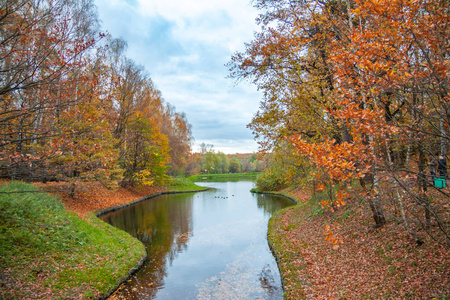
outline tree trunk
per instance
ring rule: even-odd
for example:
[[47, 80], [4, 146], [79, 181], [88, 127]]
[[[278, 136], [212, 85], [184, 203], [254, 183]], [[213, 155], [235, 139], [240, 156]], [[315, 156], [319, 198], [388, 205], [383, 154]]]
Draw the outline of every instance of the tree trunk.
[[425, 213], [426, 223], [427, 229], [431, 224], [431, 220], [430, 203], [426, 194], [427, 190], [427, 182], [425, 173], [426, 161], [425, 154], [421, 146], [418, 147], [419, 155], [419, 162], [418, 185], [418, 193], [420, 201], [420, 203], [424, 206], [425, 210]]
[[371, 149], [374, 159], [372, 169], [373, 179], [372, 188], [373, 194], [373, 198], [368, 197], [370, 206], [372, 211], [374, 220], [377, 228], [383, 226], [386, 222], [383, 210], [381, 204], [381, 197], [379, 189], [379, 178], [378, 173], [376, 167], [375, 154], [374, 143], [374, 139], [370, 135], [369, 140], [371, 144]]

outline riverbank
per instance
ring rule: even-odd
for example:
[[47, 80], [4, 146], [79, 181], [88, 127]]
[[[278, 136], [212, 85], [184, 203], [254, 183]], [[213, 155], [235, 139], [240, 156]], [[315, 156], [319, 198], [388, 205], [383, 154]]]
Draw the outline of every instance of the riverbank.
[[212, 181], [217, 182], [230, 181], [251, 180], [256, 180], [256, 178], [259, 173], [227, 173], [225, 174], [208, 174], [194, 175], [189, 177], [188, 179], [193, 182]]
[[374, 229], [372, 217], [365, 206], [366, 204], [355, 196], [343, 207], [333, 212], [323, 210], [319, 203], [324, 195], [318, 195], [315, 199], [302, 190], [285, 190], [280, 193], [297, 199], [298, 205], [280, 211], [271, 218], [269, 225], [268, 239], [278, 258], [278, 263], [283, 279], [286, 299], [450, 299], [450, 251], [427, 236], [420, 247], [409, 237], [400, 224], [391, 221], [382, 228]]
[[[0, 265], [4, 266], [0, 271], [0, 298], [5, 299], [95, 299], [109, 294], [141, 263], [146, 254], [144, 246], [130, 235], [107, 224], [97, 218], [93, 212], [120, 205], [125, 205], [151, 195], [163, 192], [186, 190], [199, 190], [204, 189], [184, 180], [175, 180], [167, 187], [121, 188], [111, 190], [97, 182], [81, 183], [75, 187], [60, 183], [38, 184], [40, 190], [31, 185], [18, 182], [3, 185], [0, 195], [0, 211], [2, 215], [0, 222]], [[39, 191], [46, 190], [58, 195], [58, 197]]]
[[140, 186], [134, 187], [130, 186], [126, 187], [108, 188], [100, 182], [81, 182], [75, 185], [64, 183], [53, 183], [45, 184], [37, 183], [36, 186], [59, 196], [64, 205], [67, 210], [74, 212], [82, 218], [86, 213], [111, 207], [121, 206], [127, 204], [137, 201], [145, 197], [165, 192], [174, 191], [200, 191], [205, 189], [194, 184], [192, 181], [185, 178], [173, 178], [169, 183], [164, 186]]

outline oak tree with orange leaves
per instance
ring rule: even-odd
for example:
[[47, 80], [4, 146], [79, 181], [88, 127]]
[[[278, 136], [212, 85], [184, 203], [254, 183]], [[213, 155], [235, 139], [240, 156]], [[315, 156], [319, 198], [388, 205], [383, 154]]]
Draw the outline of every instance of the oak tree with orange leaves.
[[387, 217], [384, 208], [391, 207], [399, 213], [389, 217], [403, 222], [405, 228], [420, 244], [419, 230], [425, 231], [444, 244], [450, 242], [448, 226], [448, 208], [445, 204], [449, 197], [446, 189], [437, 189], [433, 182], [434, 166], [441, 164], [441, 176], [446, 177], [447, 142], [449, 87], [449, 7], [447, 1], [387, 1], [361, 0], [305, 1], [274, 0], [270, 1], [256, 1], [257, 7], [264, 11], [258, 19], [262, 29], [243, 53], [236, 53], [229, 64], [231, 76], [238, 79], [250, 78], [265, 92], [260, 110], [249, 125], [259, 139], [263, 150], [275, 151], [288, 140], [300, 155], [299, 161], [305, 161], [313, 166], [311, 173], [326, 186], [341, 185], [340, 189], [327, 204], [333, 206], [345, 204], [345, 189], [353, 179], [359, 179], [363, 188], [363, 194], [371, 209], [376, 226], [384, 226]]

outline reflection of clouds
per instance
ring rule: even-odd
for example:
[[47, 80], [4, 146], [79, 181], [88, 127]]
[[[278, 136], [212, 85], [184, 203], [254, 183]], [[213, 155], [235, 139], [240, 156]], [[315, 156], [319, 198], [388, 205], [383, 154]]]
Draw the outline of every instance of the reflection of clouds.
[[230, 244], [234, 238], [235, 233], [235, 229], [231, 227], [229, 229], [231, 230], [226, 231], [225, 228], [230, 227], [220, 224], [216, 226], [211, 228], [205, 228], [197, 232], [195, 237], [192, 239], [199, 245], [211, 245], [224, 246]]
[[[258, 220], [242, 220], [231, 223], [225, 223], [217, 224], [212, 227], [206, 228], [196, 231], [196, 235], [192, 239], [192, 241], [199, 245], [207, 246], [208, 245], [221, 246], [225, 246], [233, 244], [237, 240], [245, 239], [249, 238], [243, 233], [250, 228], [254, 228], [256, 224], [261, 222]], [[256, 239], [259, 237], [257, 236], [251, 238]]]
[[148, 201], [122, 211], [120, 216], [109, 217], [110, 221], [115, 220], [119, 228], [125, 229], [141, 239], [147, 241], [148, 262], [121, 291], [117, 292], [114, 299], [282, 299], [281, 283], [276, 263], [269, 249], [266, 238], [267, 218], [262, 216], [261, 212], [268, 212], [277, 206], [267, 204], [271, 197], [266, 196], [263, 202], [255, 204], [257, 197], [250, 196], [249, 191], [253, 184], [249, 182], [225, 183], [205, 183], [201, 185], [217, 188], [215, 190], [195, 195], [170, 195]]

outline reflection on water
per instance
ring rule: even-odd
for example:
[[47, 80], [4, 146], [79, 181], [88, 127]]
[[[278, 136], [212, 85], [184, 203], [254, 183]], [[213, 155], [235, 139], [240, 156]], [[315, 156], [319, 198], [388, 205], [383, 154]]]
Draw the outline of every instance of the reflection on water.
[[272, 271], [269, 265], [266, 265], [258, 276], [262, 287], [267, 290], [268, 294], [272, 296], [272, 295], [276, 295], [279, 289], [279, 287], [276, 281], [275, 282], [274, 274], [272, 274]]
[[238, 182], [202, 183], [200, 185], [215, 188], [206, 192], [190, 194], [163, 195], [107, 215], [101, 218], [111, 224], [130, 233], [144, 243], [147, 249], [148, 258], [143, 268], [121, 287], [111, 298], [116, 299], [282, 299], [280, 276], [274, 259], [267, 244], [266, 236], [268, 219], [276, 210], [293, 204], [288, 200], [279, 196], [257, 195], [249, 193], [253, 183], [249, 181]]

